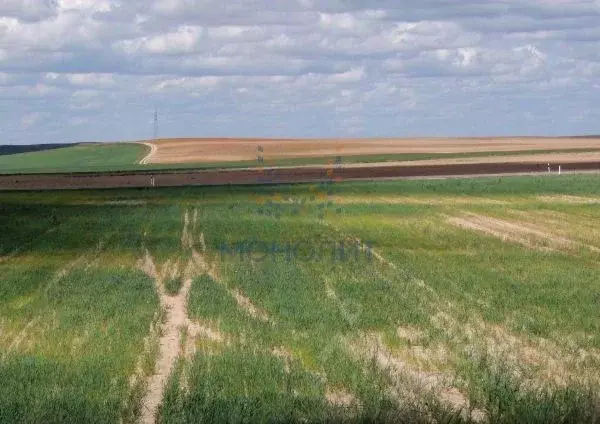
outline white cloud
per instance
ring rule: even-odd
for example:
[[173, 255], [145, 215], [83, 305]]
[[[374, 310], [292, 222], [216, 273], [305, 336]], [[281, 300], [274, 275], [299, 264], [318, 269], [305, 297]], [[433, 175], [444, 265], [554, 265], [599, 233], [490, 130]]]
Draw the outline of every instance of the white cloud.
[[342, 13], [336, 14], [322, 13], [319, 15], [320, 19], [320, 24], [322, 28], [329, 30], [345, 30], [350, 31], [360, 29], [361, 25], [360, 21], [353, 15], [349, 13]]
[[109, 74], [98, 74], [90, 73], [88, 74], [68, 74], [66, 77], [70, 83], [76, 86], [89, 86], [98, 88], [105, 87], [109, 87], [115, 84], [114, 76]]
[[350, 70], [346, 72], [335, 74], [329, 75], [326, 80], [331, 83], [355, 83], [359, 82], [364, 79], [365, 75], [365, 71], [364, 66], [360, 68], [355, 68]]
[[186, 77], [171, 79], [166, 79], [158, 82], [153, 85], [152, 90], [158, 92], [188, 92], [186, 93], [202, 91], [215, 87], [224, 79], [220, 77], [208, 76], [206, 77]]
[[57, 0], [58, 8], [65, 11], [76, 11], [89, 10], [93, 11], [106, 12], [110, 11], [113, 5], [113, 2], [106, 0]]
[[0, 16], [11, 17], [26, 21], [38, 21], [50, 18], [56, 14], [57, 2], [54, 0], [3, 0], [0, 3]]
[[129, 40], [118, 41], [115, 45], [116, 48], [121, 50], [129, 55], [140, 53], [175, 55], [190, 53], [194, 51], [203, 33], [203, 28], [195, 26], [183, 25], [176, 29], [178, 30], [172, 32]]

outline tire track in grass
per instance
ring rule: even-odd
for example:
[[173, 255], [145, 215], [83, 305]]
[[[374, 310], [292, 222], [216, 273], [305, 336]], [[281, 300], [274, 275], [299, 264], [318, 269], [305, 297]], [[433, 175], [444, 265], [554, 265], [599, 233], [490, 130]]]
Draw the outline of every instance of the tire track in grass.
[[[292, 374], [292, 365], [295, 365], [304, 372], [314, 377], [324, 385], [325, 391], [324, 395], [326, 400], [331, 406], [345, 408], [358, 407], [362, 406], [356, 395], [343, 388], [331, 385], [324, 370], [315, 370], [308, 366], [306, 364], [302, 358], [293, 353], [289, 347], [283, 345], [271, 346], [268, 351], [263, 353], [269, 354], [281, 361], [285, 374]], [[277, 321], [272, 318], [268, 313], [252, 303], [251, 299], [247, 297], [238, 289], [231, 289], [227, 287], [223, 281], [218, 279], [213, 279], [216, 283], [224, 285], [226, 290], [234, 299], [240, 309], [250, 317], [274, 328], [277, 326]]]
[[[159, 348], [158, 357], [156, 361], [154, 373], [147, 381], [147, 392], [142, 402], [142, 408], [141, 423], [155, 423], [157, 410], [163, 399], [165, 386], [176, 362], [180, 354], [181, 335], [180, 328], [187, 326], [187, 295], [190, 285], [188, 281], [185, 282], [179, 294], [175, 296], [168, 295], [164, 286], [163, 276], [156, 274], [155, 279], [155, 287], [159, 297], [160, 305], [165, 315], [160, 329]], [[146, 263], [152, 263], [149, 268], [155, 267], [148, 251], [146, 257]]]
[[[53, 277], [48, 282], [42, 291], [43, 295], [47, 296], [49, 290], [61, 280], [67, 276], [77, 267], [85, 262], [87, 255], [83, 254], [76, 259], [71, 261], [54, 273]], [[27, 333], [42, 317], [37, 316], [32, 318], [12, 341], [7, 350], [2, 356], [5, 357], [19, 347], [27, 335]]]
[[455, 377], [445, 373], [435, 371], [427, 372], [416, 369], [408, 363], [393, 354], [383, 341], [381, 334], [375, 333], [361, 334], [358, 340], [346, 339], [346, 349], [357, 360], [376, 365], [379, 370], [387, 375], [391, 383], [387, 388], [388, 394], [402, 406], [407, 403], [417, 406], [428, 406], [427, 397], [430, 396], [442, 405], [460, 415], [462, 419], [472, 422], [485, 422], [487, 418], [487, 412], [481, 409], [472, 409], [468, 397], [452, 384]]
[[3, 256], [0, 256], [0, 265], [18, 255], [27, 248], [33, 245], [37, 241], [41, 239], [47, 235], [53, 233], [58, 229], [59, 225], [55, 225], [43, 231], [33, 238], [27, 242], [21, 245], [16, 247], [13, 251]]
[[[476, 231], [493, 236], [502, 240], [519, 244], [536, 250], [554, 252], [572, 252], [580, 248], [585, 248], [595, 253], [600, 253], [600, 249], [594, 246], [582, 243], [563, 237], [552, 234], [535, 227], [531, 224], [525, 225], [519, 222], [512, 222], [491, 217], [472, 213], [465, 213], [460, 217], [446, 217], [448, 223], [460, 228], [468, 230]], [[548, 242], [549, 246], [543, 245]]]
[[[210, 265], [206, 255], [206, 246], [203, 233], [200, 238], [202, 252], [197, 251], [195, 247], [194, 234], [197, 224], [197, 211], [194, 212], [192, 223], [187, 210], [183, 217], [183, 228], [181, 238], [181, 244], [184, 251], [191, 252], [191, 257], [186, 265], [182, 275], [179, 275], [179, 262], [172, 264], [170, 260], [163, 265], [160, 273], [148, 249], [138, 264], [139, 268], [155, 281], [155, 287], [164, 316], [163, 322], [160, 326], [159, 349], [153, 374], [146, 379], [147, 389], [144, 397], [141, 402], [141, 413], [140, 422], [144, 424], [156, 423], [158, 409], [162, 402], [167, 383], [174, 370], [178, 360], [182, 358], [187, 362], [191, 361], [195, 353], [195, 346], [197, 338], [205, 338], [212, 341], [225, 343], [226, 339], [220, 332], [189, 318], [188, 309], [188, 300], [194, 278], [206, 274], [216, 276], [215, 265]], [[165, 282], [167, 278], [183, 278], [184, 281], [177, 294], [171, 295], [166, 291]], [[185, 368], [182, 378], [185, 387]]]
[[86, 254], [80, 256], [76, 259], [66, 264], [65, 266], [55, 273], [54, 277], [52, 278], [44, 288], [43, 295], [47, 295], [50, 290], [61, 280], [70, 274], [73, 270], [81, 265], [86, 262], [87, 256]]
[[[180, 241], [183, 249], [191, 253], [191, 257], [184, 269], [182, 275], [184, 282], [180, 292], [175, 296], [168, 296], [164, 287], [165, 278], [172, 267], [168, 260], [159, 273], [148, 251], [139, 266], [155, 280], [156, 288], [165, 317], [161, 327], [160, 348], [154, 374], [147, 379], [148, 390], [142, 402], [142, 423], [154, 423], [170, 377], [175, 371], [180, 359], [179, 380], [180, 390], [185, 393], [188, 389], [189, 367], [196, 353], [196, 344], [198, 339], [203, 339], [215, 344], [229, 345], [229, 338], [218, 330], [196, 320], [191, 320], [188, 315], [187, 304], [194, 277], [208, 275], [214, 283], [224, 286], [227, 292], [235, 301], [239, 309], [251, 318], [272, 326], [277, 324], [270, 315], [252, 302], [240, 289], [228, 287], [219, 274], [217, 262], [208, 258], [204, 234], [200, 233], [199, 238], [200, 250], [196, 249], [194, 234], [198, 234], [198, 214], [196, 209], [192, 216], [187, 210], [183, 216], [183, 228]], [[328, 385], [325, 374], [311, 371], [285, 347], [276, 347], [267, 352], [283, 361], [284, 371], [291, 372], [291, 363], [295, 362], [308, 372], [319, 377], [326, 387], [325, 398], [332, 406], [346, 407], [357, 403], [356, 396], [346, 391]]]
[[[352, 413], [352, 407], [359, 411], [363, 405], [357, 394], [340, 384], [332, 384], [331, 380], [326, 370], [323, 366], [319, 366], [319, 370], [314, 370], [313, 367], [307, 366], [305, 362], [301, 357], [297, 356], [288, 348], [284, 346], [278, 346], [271, 349], [271, 354], [279, 359], [283, 362], [285, 371], [289, 374], [291, 371], [291, 364], [296, 362], [306, 372], [317, 378], [324, 386], [325, 391], [324, 396], [327, 403], [334, 408], [344, 408]], [[355, 308], [362, 309], [360, 304], [345, 301], [339, 298], [329, 278], [325, 277], [323, 281], [325, 290], [325, 294], [340, 311], [345, 321], [351, 325], [355, 325], [357, 317], [357, 311], [351, 310]], [[332, 348], [336, 341], [331, 339], [328, 347], [318, 355], [323, 356], [330, 356], [333, 352]], [[298, 261], [295, 265], [306, 270], [307, 266]]]
[[[196, 208], [191, 219], [189, 212], [185, 212], [183, 219], [184, 228], [181, 238], [182, 246], [191, 252], [191, 258], [184, 272], [186, 283], [191, 286], [194, 276], [208, 275], [213, 282], [223, 286], [227, 292], [236, 302], [238, 306], [246, 315], [265, 323], [276, 324], [266, 312], [256, 305], [238, 289], [229, 288], [218, 273], [218, 264], [216, 260], [211, 261], [208, 256], [204, 233], [200, 232], [198, 239], [200, 246], [200, 251], [196, 250], [194, 235], [198, 233], [198, 212]], [[188, 383], [189, 366], [196, 352], [196, 343], [198, 339], [204, 339], [210, 342], [227, 345], [229, 344], [229, 338], [209, 326], [197, 321], [188, 320], [183, 349], [184, 353], [183, 357], [184, 361], [181, 372], [180, 386], [183, 391], [187, 391]]]
[[[591, 367], [585, 368], [586, 362], [597, 362], [600, 357], [597, 350], [591, 348], [586, 351], [576, 347], [577, 355], [571, 354], [546, 340], [538, 338], [537, 345], [532, 341], [524, 341], [501, 327], [494, 327], [480, 319], [476, 324], [466, 324], [455, 318], [459, 313], [450, 302], [445, 302], [435, 291], [422, 280], [413, 277], [412, 281], [432, 294], [436, 312], [430, 318], [434, 327], [447, 331], [451, 327], [454, 332], [449, 337], [453, 340], [459, 340], [471, 350], [482, 344], [482, 349], [493, 357], [503, 357], [515, 363], [525, 363], [539, 368], [543, 364], [542, 369], [538, 369], [538, 378], [564, 386], [573, 376], [561, 368], [570, 365], [581, 377], [587, 373], [591, 380], [599, 381], [597, 372], [591, 372]], [[547, 232], [532, 224], [502, 220], [472, 213], [464, 213], [461, 218], [443, 215], [450, 224], [467, 229], [480, 231], [509, 241], [513, 241], [533, 248], [551, 251], [566, 251], [570, 253], [579, 248], [584, 248], [594, 252], [600, 251], [597, 247], [553, 234]], [[414, 336], [411, 331], [399, 329], [398, 336], [408, 340]], [[547, 241], [551, 246], [539, 246], [540, 241]], [[485, 303], [483, 299], [472, 299], [477, 303]], [[498, 346], [511, 347], [505, 352]], [[439, 322], [441, 317], [446, 317], [443, 325]], [[330, 289], [326, 286], [326, 291], [331, 295]], [[386, 258], [379, 261], [387, 264]]]
[[[360, 408], [361, 404], [356, 395], [343, 388], [331, 385], [325, 371], [321, 369], [315, 370], [305, 364], [302, 358], [294, 354], [289, 347], [281, 345], [271, 346], [266, 353], [272, 355], [282, 362], [283, 368], [286, 374], [292, 373], [292, 365], [294, 364], [307, 373], [315, 377], [324, 385], [325, 391], [324, 395], [326, 400], [331, 406], [344, 408], [348, 408], [356, 406]], [[237, 288], [229, 288], [225, 282], [216, 275], [211, 275], [213, 281], [224, 286], [229, 295], [236, 301], [238, 308], [251, 318], [257, 320], [274, 328], [277, 327], [277, 321], [266, 312], [256, 305]], [[352, 320], [349, 312], [347, 319]]]
[[230, 294], [234, 297], [239, 307], [247, 313], [251, 318], [261, 320], [259, 321], [270, 323], [268, 322], [273, 322], [267, 313], [263, 310], [254, 305], [250, 299], [242, 294], [238, 289], [230, 290]]
[[462, 346], [469, 352], [471, 357], [483, 357], [497, 365], [504, 363], [510, 365], [513, 377], [522, 379], [525, 388], [539, 389], [545, 387], [549, 384], [555, 387], [566, 388], [573, 382], [580, 384], [590, 384], [595, 388], [600, 387], [600, 350], [592, 347], [585, 348], [566, 338], [558, 341], [533, 335], [519, 334], [505, 324], [496, 324], [485, 321], [483, 317], [474, 314], [468, 321], [457, 319], [458, 313], [455, 306], [448, 304], [429, 319], [432, 325], [443, 332], [450, 343], [458, 346]]
[[381, 254], [377, 251], [370, 245], [366, 243], [359, 238], [353, 235], [348, 234], [344, 232], [340, 229], [329, 222], [324, 222], [324, 225], [329, 228], [341, 235], [345, 239], [357, 244], [360, 251], [367, 253], [376, 259], [381, 263], [395, 270], [399, 268], [392, 262], [388, 260]]
[[[375, 363], [380, 371], [387, 373], [393, 383], [388, 389], [389, 394], [400, 402], [408, 401], [416, 404], [421, 400], [418, 393], [431, 396], [442, 405], [461, 415], [463, 419], [475, 422], [484, 422], [487, 418], [486, 410], [472, 410], [467, 397], [456, 387], [451, 384], [453, 376], [437, 372], [426, 372], [415, 368], [394, 355], [386, 346], [380, 334], [362, 334], [358, 341], [346, 338], [344, 342], [346, 350], [355, 359]], [[396, 271], [400, 269], [395, 264], [354, 235], [347, 234], [329, 223], [325, 223], [328, 227], [332, 228], [346, 239], [358, 244], [360, 250], [369, 252], [379, 263]], [[397, 327], [397, 336], [402, 339], [413, 339], [418, 337], [418, 330], [401, 327]], [[422, 280], [413, 277], [410, 281], [437, 298], [435, 291]], [[326, 295], [339, 304], [339, 300], [330, 282], [326, 279], [325, 284]], [[346, 314], [342, 304], [339, 305], [342, 314]]]
[[[159, 272], [150, 252], [146, 250], [144, 259], [140, 261], [139, 267], [155, 282], [155, 287], [164, 316], [163, 321], [160, 326], [159, 349], [153, 373], [147, 380], [147, 391], [141, 402], [141, 412], [140, 423], [155, 423], [158, 409], [162, 401], [166, 384], [180, 355], [182, 330], [186, 332], [189, 321], [187, 313], [187, 298], [191, 285], [191, 278], [186, 279], [178, 293], [173, 296], [169, 295], [165, 287], [165, 278], [172, 277], [172, 273], [169, 260], [163, 267], [163, 272]], [[192, 246], [192, 240], [188, 239], [189, 235], [188, 228], [189, 220], [186, 212], [181, 242], [184, 249]]]
[[184, 217], [184, 230], [182, 236], [182, 244], [192, 250], [192, 257], [194, 264], [204, 270], [211, 278], [216, 283], [224, 285], [228, 293], [236, 302], [239, 308], [252, 318], [273, 324], [274, 322], [268, 313], [253, 303], [251, 299], [244, 295], [240, 289], [233, 289], [228, 287], [219, 276], [217, 263], [216, 261], [210, 262], [206, 256], [207, 249], [203, 232], [199, 235], [199, 241], [203, 254], [199, 253], [193, 246], [193, 235], [197, 230], [198, 212], [196, 209], [191, 222], [192, 228], [192, 234], [188, 230], [190, 223], [189, 216], [187, 212]]
[[41, 318], [40, 316], [36, 316], [27, 323], [26, 325], [19, 333], [15, 338], [4, 355], [5, 357], [18, 347], [25, 338], [29, 329], [33, 327]]
[[[363, 252], [365, 252], [375, 258], [381, 264], [388, 267], [393, 270], [396, 271], [400, 270], [395, 263], [389, 260], [369, 244], [365, 242], [356, 236], [344, 233], [343, 231], [328, 222], [325, 222], [325, 226], [332, 229], [339, 234], [345, 239], [357, 243], [359, 249]], [[428, 285], [421, 279], [414, 277], [411, 280], [412, 283], [436, 296], [436, 293], [434, 289]]]
[[325, 388], [325, 399], [331, 406], [338, 407], [349, 408], [355, 406], [359, 408], [363, 406], [357, 396], [346, 389], [338, 386], [334, 386], [330, 384], [327, 374], [323, 369], [316, 371], [306, 366], [302, 359], [298, 357], [288, 348], [284, 346], [278, 346], [271, 348], [269, 353], [281, 361], [286, 374], [292, 373], [292, 365], [297, 364], [305, 372], [311, 375], [321, 382]]

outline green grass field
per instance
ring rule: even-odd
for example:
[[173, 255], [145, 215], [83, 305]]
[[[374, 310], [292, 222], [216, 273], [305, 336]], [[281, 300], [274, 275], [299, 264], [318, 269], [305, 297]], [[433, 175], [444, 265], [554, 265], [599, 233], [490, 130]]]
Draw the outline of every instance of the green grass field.
[[[160, 170], [180, 169], [251, 168], [267, 166], [332, 165], [338, 157], [308, 157], [273, 159], [266, 156], [264, 165], [255, 160], [245, 161], [202, 163], [160, 164], [139, 165], [139, 161], [150, 151], [145, 145], [130, 143], [108, 143], [106, 144], [82, 144], [50, 150], [6, 155], [0, 155], [0, 174], [54, 173], [61, 172], [94, 172]], [[456, 159], [461, 158], [496, 157], [500, 160], [504, 156], [558, 153], [587, 153], [598, 152], [598, 149], [562, 149], [562, 150], [495, 152], [443, 153], [434, 154], [413, 153], [345, 156], [341, 151], [341, 161], [345, 164], [390, 162], [395, 161], [413, 161], [433, 159]]]
[[553, 176], [342, 183], [329, 187], [305, 185], [246, 187], [0, 193], [0, 413], [0, 423], [119, 422], [387, 422], [600, 423], [600, 177], [596, 175]]
[[89, 144], [79, 144], [50, 150], [6, 155], [0, 155], [0, 174], [23, 173], [33, 173], [111, 171], [128, 169], [135, 166], [147, 154], [148, 148], [140, 144], [128, 143], [91, 143]]

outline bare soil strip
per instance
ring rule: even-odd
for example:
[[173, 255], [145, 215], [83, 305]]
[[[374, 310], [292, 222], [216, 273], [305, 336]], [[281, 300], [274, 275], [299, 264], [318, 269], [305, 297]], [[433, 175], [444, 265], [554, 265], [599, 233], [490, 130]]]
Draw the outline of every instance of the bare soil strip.
[[[66, 189], [89, 189], [135, 187], [154, 187], [241, 185], [253, 185], [326, 182], [331, 180], [326, 175], [328, 167], [311, 167], [269, 168], [269, 179], [265, 182], [265, 170], [257, 169], [209, 170], [196, 171], [130, 172], [67, 174], [0, 175], [0, 190], [43, 190]], [[534, 162], [526, 163], [481, 163], [442, 165], [345, 167], [336, 170], [336, 179], [340, 181], [389, 179], [400, 178], [439, 178], [535, 174], [548, 173], [547, 163]], [[584, 172], [600, 172], [600, 161], [590, 162], [562, 163], [563, 173]]]
[[[149, 276], [155, 280], [155, 286], [164, 315], [164, 319], [160, 328], [159, 351], [153, 375], [147, 379], [147, 391], [142, 403], [141, 423], [150, 424], [155, 422], [158, 409], [162, 401], [166, 384], [179, 357], [191, 358], [195, 352], [195, 339], [203, 334], [211, 334], [209, 330], [197, 323], [191, 321], [188, 315], [187, 306], [188, 298], [194, 277], [208, 270], [207, 262], [203, 254], [197, 252], [194, 248], [193, 232], [190, 231], [190, 219], [187, 210], [183, 218], [183, 229], [181, 239], [183, 250], [192, 250], [194, 254], [184, 271], [184, 275], [180, 276], [178, 262], [164, 264], [162, 272], [159, 273], [150, 253], [146, 251], [146, 257], [139, 263], [140, 268]], [[164, 284], [165, 278], [177, 278], [179, 277], [185, 278], [181, 289], [176, 295], [170, 296], [166, 291]], [[183, 336], [186, 342], [184, 347], [182, 341]]]
[[279, 359], [283, 362], [284, 371], [288, 374], [291, 372], [291, 366], [293, 362], [300, 364], [303, 370], [304, 371], [316, 377], [323, 382], [326, 386], [325, 398], [330, 405], [334, 406], [347, 408], [353, 406], [360, 406], [360, 402], [355, 395], [351, 393], [344, 388], [334, 387], [329, 384], [326, 373], [312, 370], [306, 367], [302, 362], [302, 360], [295, 356], [287, 347], [281, 346], [273, 347], [270, 354]]
[[334, 389], [328, 386], [325, 396], [327, 401], [330, 405], [347, 408], [357, 403], [357, 400], [355, 396], [344, 389]]
[[334, 302], [345, 320], [353, 326], [356, 322], [363, 307], [358, 302], [350, 301], [342, 301], [338, 296], [336, 292], [327, 279], [325, 281], [325, 288], [326, 296]]
[[453, 376], [438, 372], [426, 372], [416, 369], [391, 352], [383, 342], [380, 334], [363, 334], [359, 340], [347, 341], [347, 347], [350, 353], [359, 360], [368, 361], [373, 361], [381, 371], [388, 373], [394, 382], [388, 393], [402, 405], [408, 402], [416, 406], [423, 402], [427, 395], [435, 396], [440, 403], [453, 410], [462, 414], [464, 419], [469, 419], [475, 422], [484, 422], [487, 415], [484, 410], [471, 410], [467, 397], [456, 387], [451, 384]]
[[600, 252], [598, 248], [563, 237], [557, 236], [534, 227], [531, 224], [527, 225], [498, 219], [486, 216], [469, 213], [461, 217], [449, 217], [448, 222], [456, 226], [466, 229], [478, 231], [488, 234], [506, 241], [514, 242], [525, 246], [531, 248], [544, 251], [570, 251], [585, 248], [595, 252]]
[[537, 199], [543, 202], [551, 203], [576, 204], [600, 204], [600, 198], [586, 197], [581, 196], [565, 195], [546, 195], [544, 196], [537, 196]]
[[159, 352], [155, 367], [154, 374], [147, 379], [147, 391], [142, 403], [142, 410], [140, 422], [146, 424], [151, 424], [155, 422], [156, 414], [163, 397], [165, 386], [179, 355], [180, 339], [180, 329], [186, 322], [186, 315], [185, 300], [181, 295], [173, 298], [167, 295], [161, 276], [157, 272], [156, 266], [148, 251], [140, 267], [150, 276], [155, 279], [155, 286], [161, 306], [165, 314], [164, 320], [160, 327]]
[[86, 255], [82, 255], [77, 258], [67, 263], [64, 267], [57, 271], [53, 277], [44, 288], [44, 294], [46, 295], [50, 289], [62, 279], [69, 275], [73, 270], [79, 266], [85, 264], [87, 257]]
[[433, 326], [445, 332], [450, 342], [465, 345], [468, 350], [474, 354], [482, 355], [498, 363], [507, 363], [511, 365], [512, 371], [516, 377], [523, 377], [523, 370], [528, 372], [528, 388], [537, 389], [545, 386], [549, 383], [562, 387], [567, 387], [572, 381], [596, 388], [600, 386], [600, 350], [593, 348], [584, 350], [570, 346], [569, 340], [560, 335], [561, 345], [551, 340], [529, 335], [525, 336], [510, 331], [505, 326], [487, 323], [481, 318], [475, 317], [467, 322], [457, 320], [452, 312], [446, 308], [431, 316], [430, 320]]
[[13, 350], [18, 348], [18, 346], [22, 343], [26, 336], [29, 329], [31, 329], [40, 319], [39, 315], [28, 322], [27, 324], [21, 331], [13, 341], [3, 356], [5, 356], [12, 352]]
[[239, 307], [247, 313], [251, 317], [259, 320], [265, 322], [270, 322], [270, 319], [267, 313], [256, 306], [252, 302], [249, 298], [245, 296], [238, 290], [231, 290], [230, 293], [235, 299]]
[[371, 195], [364, 196], [348, 194], [343, 196], [332, 196], [331, 199], [336, 204], [381, 204], [390, 205], [394, 204], [439, 205], [470, 205], [474, 204], [493, 205], [506, 205], [512, 202], [508, 200], [493, 199], [484, 197], [462, 196], [426, 196], [416, 197], [396, 195], [377, 196]]
[[364, 242], [357, 238], [353, 239], [359, 244], [360, 248], [361, 251], [366, 252], [374, 257], [381, 263], [388, 266], [393, 269], [397, 269], [396, 265], [385, 258], [378, 252], [374, 249], [371, 247], [367, 246]]
[[[196, 209], [192, 215], [186, 210], [182, 218], [183, 224], [181, 239], [182, 249], [191, 253], [191, 258], [180, 273], [179, 261], [167, 261], [159, 272], [149, 251], [139, 263], [139, 267], [155, 281], [155, 286], [165, 318], [160, 327], [159, 350], [153, 375], [147, 377], [147, 391], [142, 403], [142, 412], [140, 423], [151, 424], [155, 422], [158, 409], [162, 401], [166, 384], [178, 360], [184, 360], [181, 378], [181, 388], [185, 391], [188, 385], [188, 365], [196, 353], [196, 340], [203, 339], [214, 343], [227, 344], [228, 340], [221, 332], [213, 328], [207, 323], [193, 321], [189, 318], [187, 306], [189, 294], [195, 277], [205, 274], [209, 275], [215, 283], [220, 283], [216, 262], [210, 263], [206, 253], [206, 244], [202, 232], [198, 239], [202, 250], [197, 251], [195, 236], [197, 229], [198, 213]], [[257, 307], [241, 291], [227, 288], [228, 292], [236, 301], [239, 307], [254, 319], [274, 324], [266, 312]], [[172, 296], [167, 293], [164, 284], [166, 278], [184, 278], [180, 292]]]

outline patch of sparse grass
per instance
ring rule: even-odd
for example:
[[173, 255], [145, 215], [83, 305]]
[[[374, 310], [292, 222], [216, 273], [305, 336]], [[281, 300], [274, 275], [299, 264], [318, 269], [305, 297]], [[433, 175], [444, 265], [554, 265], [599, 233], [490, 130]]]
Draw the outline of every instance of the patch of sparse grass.
[[181, 278], [168, 278], [164, 283], [165, 289], [167, 293], [173, 296], [178, 294], [182, 286], [182, 282]]
[[516, 422], [539, 423], [596, 423], [600, 422], [597, 393], [588, 387], [576, 385], [560, 388], [550, 386], [533, 388], [527, 387], [526, 382], [514, 376], [512, 365], [483, 357], [469, 362], [464, 371], [468, 375], [471, 382], [471, 399], [474, 404], [485, 405], [488, 411], [490, 422], [507, 424]]

